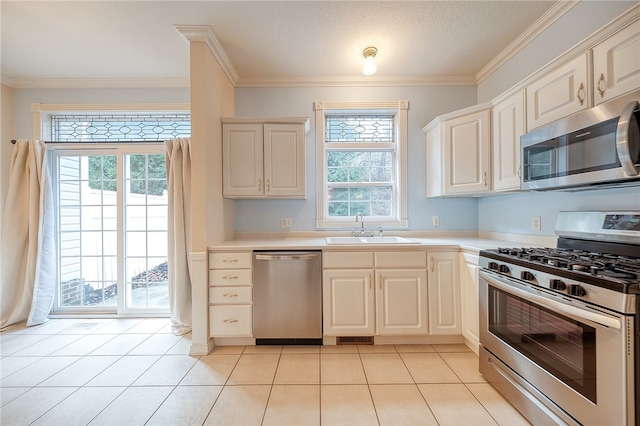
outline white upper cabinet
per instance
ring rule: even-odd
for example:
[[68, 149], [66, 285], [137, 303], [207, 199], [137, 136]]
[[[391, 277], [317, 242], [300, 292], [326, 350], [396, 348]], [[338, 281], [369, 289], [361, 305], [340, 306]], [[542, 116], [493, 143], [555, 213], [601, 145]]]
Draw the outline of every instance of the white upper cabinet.
[[610, 37], [598, 45], [593, 50], [594, 92], [594, 101], [596, 105], [640, 87], [640, 20], [636, 22]]
[[588, 53], [585, 53], [566, 63], [526, 86], [527, 118], [528, 131], [589, 107], [589, 94], [590, 86], [588, 82]]
[[305, 152], [305, 136], [309, 128], [308, 119], [286, 119], [261, 122], [255, 119], [231, 118], [223, 120], [223, 196], [231, 198], [306, 198]]
[[490, 146], [491, 142], [491, 112], [489, 107], [484, 105], [444, 116], [438, 117], [423, 129], [426, 133], [426, 197], [471, 195], [485, 193], [491, 190]]
[[520, 138], [525, 132], [525, 90], [520, 90], [505, 99], [500, 101], [494, 106], [492, 117], [493, 121], [492, 126], [493, 176], [493, 188], [496, 192], [520, 190]]

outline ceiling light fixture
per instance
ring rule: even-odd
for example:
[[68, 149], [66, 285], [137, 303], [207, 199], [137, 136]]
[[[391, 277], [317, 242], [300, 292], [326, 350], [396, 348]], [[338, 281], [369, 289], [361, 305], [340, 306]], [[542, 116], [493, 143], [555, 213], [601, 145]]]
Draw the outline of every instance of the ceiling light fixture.
[[375, 64], [374, 59], [377, 53], [377, 49], [374, 47], [368, 47], [363, 50], [363, 55], [365, 59], [364, 67], [362, 71], [364, 75], [372, 75], [378, 70]]

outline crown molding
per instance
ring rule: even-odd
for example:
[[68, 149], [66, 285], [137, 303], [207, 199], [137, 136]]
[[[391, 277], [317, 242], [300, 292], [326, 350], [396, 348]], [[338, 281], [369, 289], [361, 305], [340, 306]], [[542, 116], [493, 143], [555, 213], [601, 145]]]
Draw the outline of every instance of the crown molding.
[[204, 25], [174, 25], [174, 27], [188, 42], [205, 42], [221, 67], [233, 85], [236, 86], [239, 79], [239, 77], [233, 65], [229, 59], [212, 27]]
[[76, 89], [133, 88], [186, 88], [190, 87], [190, 83], [189, 78], [131, 78], [121, 79], [109, 78], [75, 79], [71, 78], [59, 79], [54, 78], [44, 79], [28, 78], [30, 79], [7, 79], [11, 82], [6, 84], [3, 76], [3, 83], [16, 89]]
[[546, 30], [560, 18], [582, 0], [564, 0], [558, 2], [553, 6], [524, 32], [512, 42], [476, 74], [476, 84], [479, 84], [489, 77], [494, 72], [511, 59], [527, 45]]
[[267, 88], [290, 87], [406, 87], [429, 86], [476, 85], [476, 80], [475, 76], [438, 76], [408, 77], [380, 76], [374, 77], [370, 76], [346, 77], [335, 76], [335, 77], [301, 78], [240, 78], [235, 85], [235, 87], [253, 88], [262, 87]]

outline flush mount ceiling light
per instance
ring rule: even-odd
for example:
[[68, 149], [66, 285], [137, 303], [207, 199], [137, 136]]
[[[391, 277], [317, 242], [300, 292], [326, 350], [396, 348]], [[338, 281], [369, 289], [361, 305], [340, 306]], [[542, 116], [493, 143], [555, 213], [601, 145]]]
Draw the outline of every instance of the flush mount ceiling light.
[[362, 71], [364, 75], [370, 75], [374, 74], [377, 70], [374, 60], [378, 50], [374, 47], [368, 47], [363, 50], [363, 55], [365, 59], [364, 67]]

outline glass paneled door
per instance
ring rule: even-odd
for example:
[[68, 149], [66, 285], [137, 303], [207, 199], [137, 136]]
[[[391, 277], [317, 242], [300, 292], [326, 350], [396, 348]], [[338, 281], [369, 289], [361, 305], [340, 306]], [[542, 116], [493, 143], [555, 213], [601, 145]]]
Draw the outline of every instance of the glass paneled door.
[[88, 152], [73, 152], [58, 149], [54, 157], [56, 174], [55, 181], [57, 206], [59, 282], [55, 311], [130, 313], [141, 311], [163, 313], [168, 312], [167, 217], [168, 206], [165, 157], [162, 145], [140, 147], [140, 152], [131, 152], [132, 146]]

